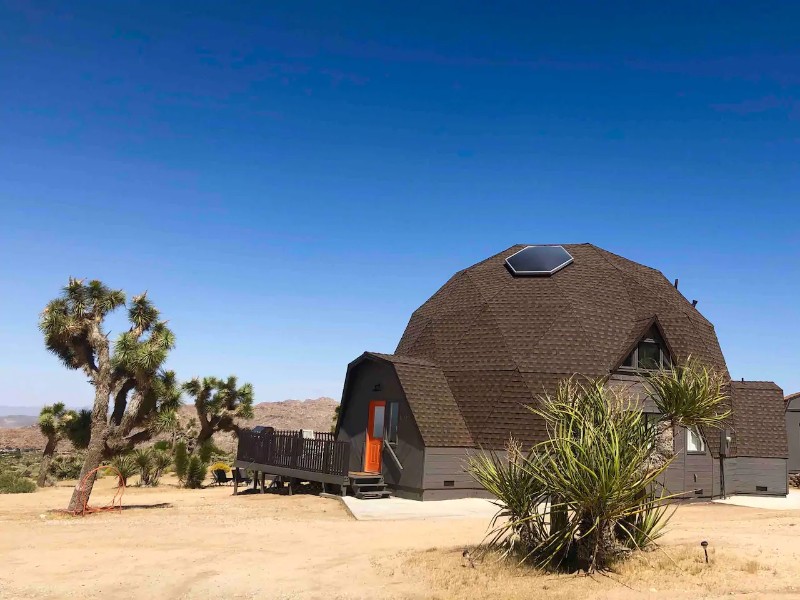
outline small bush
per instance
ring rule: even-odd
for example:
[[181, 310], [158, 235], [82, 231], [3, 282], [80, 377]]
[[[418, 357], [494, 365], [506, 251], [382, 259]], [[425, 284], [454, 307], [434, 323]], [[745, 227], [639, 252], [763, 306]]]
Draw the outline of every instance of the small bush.
[[151, 484], [152, 471], [153, 467], [153, 452], [150, 448], [136, 449], [133, 454], [133, 459], [138, 469], [139, 476], [140, 474], [139, 486], [146, 486]]
[[178, 442], [175, 446], [174, 457], [175, 473], [181, 483], [185, 482], [187, 476], [189, 464], [189, 456], [185, 442]]
[[[122, 478], [125, 485], [127, 485], [128, 479], [138, 472], [138, 468], [133, 456], [129, 454], [124, 454], [116, 457], [111, 461], [110, 466], [117, 470]], [[111, 473], [116, 474], [112, 469]]]
[[208, 467], [208, 463], [203, 461], [199, 456], [194, 455], [189, 458], [185, 486], [194, 489], [201, 488], [206, 476]]
[[211, 462], [213, 456], [222, 454], [221, 450], [215, 446], [212, 440], [207, 440], [201, 444], [197, 450], [197, 453], [201, 460], [207, 464]]
[[169, 441], [161, 440], [163, 441], [157, 441], [153, 446], [154, 450], [161, 451], [168, 451], [172, 448]]
[[211, 465], [209, 468], [210, 471], [216, 471], [221, 470], [227, 473], [231, 473], [231, 467], [227, 464], [223, 462], [219, 461]]
[[172, 463], [172, 457], [167, 452], [159, 450], [153, 450], [152, 457], [153, 469], [150, 475], [149, 485], [153, 486], [157, 486], [163, 473]]
[[20, 476], [15, 473], [0, 473], [0, 494], [31, 493], [37, 489], [36, 483], [32, 480]]
[[83, 454], [72, 454], [70, 455], [58, 455], [54, 457], [49, 467], [49, 472], [56, 480], [73, 479], [77, 479], [80, 475], [84, 460]]

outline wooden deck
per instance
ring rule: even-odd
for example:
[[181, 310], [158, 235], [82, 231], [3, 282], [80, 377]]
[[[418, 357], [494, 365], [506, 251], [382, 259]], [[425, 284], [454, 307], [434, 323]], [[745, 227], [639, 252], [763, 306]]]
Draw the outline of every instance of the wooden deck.
[[300, 431], [276, 431], [270, 428], [257, 433], [251, 430], [240, 431], [235, 467], [255, 471], [262, 474], [262, 483], [265, 474], [275, 476], [291, 481], [311, 481], [335, 485], [343, 494], [350, 482], [349, 461], [350, 443], [336, 441], [331, 434], [321, 434], [312, 438], [304, 437]]

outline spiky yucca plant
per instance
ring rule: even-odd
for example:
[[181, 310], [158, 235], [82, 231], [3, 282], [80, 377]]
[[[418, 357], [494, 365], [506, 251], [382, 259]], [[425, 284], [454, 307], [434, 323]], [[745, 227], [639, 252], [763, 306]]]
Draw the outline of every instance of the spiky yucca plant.
[[110, 466], [117, 470], [124, 483], [127, 486], [128, 479], [138, 472], [138, 467], [134, 458], [131, 454], [122, 454], [112, 459]]
[[[493, 522], [494, 528], [487, 540], [487, 546], [515, 553], [522, 560], [544, 567], [564, 565], [581, 566], [589, 572], [606, 567], [632, 550], [654, 544], [671, 515], [668, 504], [676, 495], [667, 495], [659, 481], [674, 457], [671, 440], [664, 445], [664, 431], [672, 432], [672, 422], [686, 426], [718, 427], [729, 414], [724, 393], [724, 375], [691, 362], [675, 366], [674, 372], [663, 371], [648, 375], [650, 395], [662, 411], [655, 431], [646, 423], [637, 402], [606, 387], [604, 379], [582, 383], [572, 380], [561, 383], [554, 397], [544, 396], [538, 408], [531, 409], [546, 423], [548, 438], [525, 455], [519, 450], [509, 452], [510, 459], [504, 460], [492, 453], [469, 460], [469, 473], [498, 499], [501, 509]], [[527, 527], [533, 535], [519, 535]]]
[[150, 448], [136, 449], [133, 454], [133, 460], [137, 467], [140, 478], [139, 481], [139, 486], [145, 486], [150, 485], [153, 466], [153, 454]]
[[161, 477], [166, 469], [172, 464], [172, 457], [166, 451], [160, 450], [154, 450], [152, 455], [153, 457], [153, 467], [149, 482], [149, 485], [154, 486], [158, 485]]
[[495, 548], [541, 567], [554, 567], [565, 563], [581, 566], [589, 571], [605, 567], [642, 539], [640, 526], [645, 512], [658, 522], [647, 494], [669, 463], [651, 471], [641, 468], [653, 451], [654, 440], [639, 411], [631, 402], [605, 388], [602, 381], [577, 382], [572, 380], [562, 383], [554, 396], [545, 396], [534, 412], [545, 421], [549, 438], [526, 453], [512, 445], [505, 461], [491, 453], [477, 456], [469, 461], [469, 473], [496, 497], [501, 508], [491, 523], [494, 527], [486, 542], [488, 547]]
[[547, 502], [548, 497], [530, 466], [537, 457], [530, 451], [523, 453], [520, 445], [512, 438], [507, 445], [506, 456], [502, 457], [493, 451], [481, 452], [471, 456], [468, 461], [468, 471], [477, 482], [495, 497], [494, 503], [500, 508], [490, 522], [491, 533], [487, 541], [487, 547], [499, 549], [504, 556], [522, 553], [523, 555], [547, 537], [548, 530], [544, 515], [539, 508]]
[[658, 448], [650, 462], [654, 465], [670, 459], [674, 454], [674, 426], [696, 427], [702, 436], [710, 428], [720, 428], [731, 414], [725, 389], [727, 379], [724, 374], [689, 357], [686, 361], [645, 375], [648, 395], [657, 407], [661, 414], [657, 429]]
[[590, 571], [605, 567], [626, 551], [626, 545], [620, 540], [619, 531], [625, 540], [631, 539], [637, 516], [648, 510], [647, 496], [668, 465], [668, 461], [652, 469], [643, 469], [654, 450], [655, 442], [651, 431], [647, 428], [641, 412], [630, 400], [615, 393], [598, 380], [581, 384], [571, 380], [563, 383], [554, 397], [545, 397], [536, 412], [546, 422], [549, 439], [534, 447], [539, 459], [528, 464], [534, 477], [553, 500], [546, 511], [560, 513], [560, 527], [551, 528], [550, 534], [531, 554], [539, 566], [559, 564], [567, 558]]

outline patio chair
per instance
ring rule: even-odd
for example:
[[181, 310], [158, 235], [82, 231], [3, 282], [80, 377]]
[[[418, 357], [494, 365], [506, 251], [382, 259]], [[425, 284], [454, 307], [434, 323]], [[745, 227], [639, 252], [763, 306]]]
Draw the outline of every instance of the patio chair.
[[240, 484], [244, 483], [244, 484], [248, 485], [252, 482], [252, 478], [248, 477], [246, 474], [242, 474], [241, 470], [237, 466], [232, 472], [233, 477], [232, 481], [236, 482]]
[[227, 478], [227, 473], [222, 469], [212, 470], [212, 474], [217, 485], [225, 485], [229, 483], [233, 484], [234, 478]]

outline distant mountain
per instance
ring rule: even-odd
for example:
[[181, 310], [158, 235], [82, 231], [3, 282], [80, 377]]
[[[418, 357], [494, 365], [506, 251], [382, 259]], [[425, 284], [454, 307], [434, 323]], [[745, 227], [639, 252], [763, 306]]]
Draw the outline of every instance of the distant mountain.
[[0, 405], [0, 417], [12, 416], [31, 416], [38, 417], [41, 407], [22, 406], [10, 405]]
[[[322, 397], [317, 399], [297, 400], [287, 400], [276, 402], [264, 402], [254, 405], [254, 418], [243, 423], [247, 427], [258, 425], [265, 425], [281, 429], [312, 429], [316, 431], [329, 431], [333, 422], [334, 411], [339, 402], [331, 398]], [[0, 417], [0, 448], [7, 447], [33, 448], [40, 449], [44, 447], [45, 440], [36, 426], [36, 417], [10, 417]], [[235, 446], [235, 438], [230, 434], [219, 434], [214, 438], [217, 445], [230, 452]], [[196, 416], [194, 406], [186, 404], [180, 410], [183, 421]], [[3, 425], [4, 419], [19, 419], [21, 418], [33, 418], [27, 424]]]
[[0, 416], [0, 428], [14, 428], [25, 427], [36, 424], [38, 420], [37, 416], [17, 414], [10, 414], [5, 416]]

